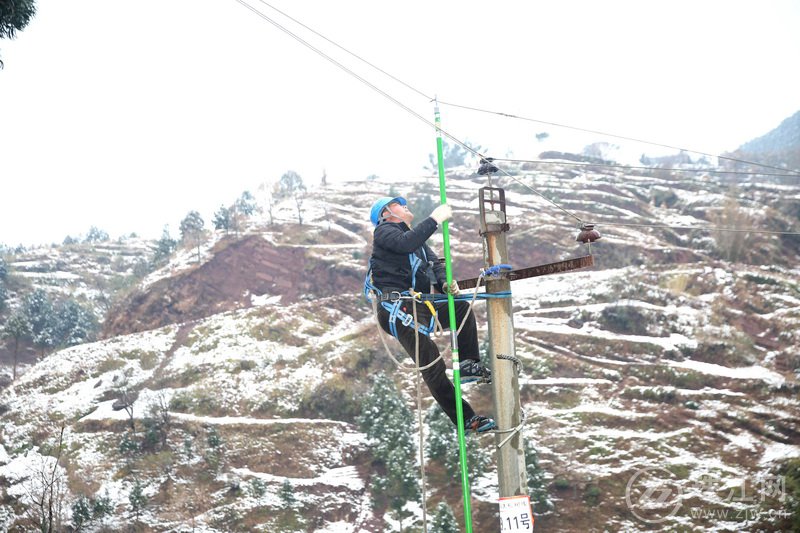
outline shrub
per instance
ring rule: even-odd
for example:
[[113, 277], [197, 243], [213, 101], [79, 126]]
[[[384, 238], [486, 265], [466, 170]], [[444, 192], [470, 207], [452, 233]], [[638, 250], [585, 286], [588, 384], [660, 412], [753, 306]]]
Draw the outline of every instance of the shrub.
[[599, 487], [595, 485], [590, 485], [587, 489], [584, 495], [584, 499], [589, 506], [594, 506], [598, 505], [600, 498], [602, 493]]
[[249, 491], [252, 496], [256, 498], [260, 498], [266, 494], [266, 485], [262, 479], [258, 478], [253, 478], [250, 482], [249, 487]]
[[354, 422], [361, 409], [360, 400], [352, 388], [352, 381], [341, 374], [336, 374], [319, 386], [306, 392], [300, 403], [299, 409], [300, 415], [306, 417], [317, 416], [349, 422]]
[[615, 305], [604, 308], [600, 315], [599, 322], [608, 330], [619, 334], [644, 335], [648, 335], [648, 323], [650, 319], [641, 309], [633, 306]]
[[562, 478], [554, 479], [553, 486], [556, 490], [560, 490], [560, 491], [569, 489], [571, 486], [570, 482], [567, 480]]

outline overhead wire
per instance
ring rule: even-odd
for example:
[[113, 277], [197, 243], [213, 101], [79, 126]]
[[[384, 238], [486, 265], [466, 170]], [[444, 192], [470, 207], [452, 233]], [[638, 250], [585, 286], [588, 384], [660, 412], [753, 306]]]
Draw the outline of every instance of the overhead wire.
[[497, 158], [492, 158], [493, 162], [505, 162], [571, 166], [588, 167], [594, 166], [610, 168], [617, 168], [625, 170], [648, 170], [653, 171], [658, 170], [678, 172], [697, 173], [731, 174], [738, 175], [753, 175], [777, 177], [791, 177], [796, 178], [800, 177], [799, 174], [773, 173], [750, 171], [739, 171], [712, 169], [700, 169], [661, 167], [626, 165], [614, 163], [602, 162], [581, 162], [557, 160], [527, 159]]
[[[682, 151], [689, 152], [728, 161], [781, 171], [783, 176], [800, 176], [800, 172], [765, 164], [683, 148], [605, 132], [572, 126], [452, 103], [433, 98], [345, 48], [263, 0], [257, 1], [286, 17], [324, 40], [423, 97], [438, 104], [517, 119], [590, 133]], [[485, 156], [470, 146], [363, 77], [243, 0], [235, 0], [240, 4], [294, 39], [421, 121], [447, 137], [480, 159], [485, 159]], [[738, 232], [784, 235], [800, 235], [800, 232], [776, 231], [733, 228], [678, 226], [655, 224], [617, 223], [603, 223], [607, 226], [619, 226]], [[499, 172], [532, 192], [572, 218], [583, 224], [583, 219], [515, 177], [498, 165]], [[523, 162], [540, 164], [546, 162], [529, 160], [493, 159], [494, 161]], [[503, 443], [505, 443], [519, 431], [526, 422], [523, 417], [522, 422]], [[728, 171], [732, 174], [744, 174], [740, 171]], [[417, 395], [419, 400], [419, 382], [417, 382]], [[424, 465], [421, 465], [422, 475], [424, 480]], [[419, 373], [419, 361], [417, 357], [416, 366]], [[614, 165], [614, 167], [637, 168]], [[420, 447], [423, 436], [420, 432]], [[613, 167], [609, 163], [601, 166]], [[778, 175], [774, 174], [759, 173], [765, 175]], [[647, 169], [651, 167], [637, 167]]]
[[610, 137], [679, 151], [688, 152], [733, 162], [788, 172], [796, 176], [800, 176], [800, 171], [797, 171], [773, 165], [705, 152], [657, 142], [590, 129], [547, 121], [496, 111], [444, 101], [439, 101], [442, 105], [489, 114], [547, 125]]
[[[610, 137], [702, 155], [775, 170], [781, 170], [791, 174], [773, 174], [736, 171], [726, 171], [709, 169], [707, 172], [735, 174], [757, 174], [773, 176], [800, 176], [800, 171], [796, 171], [762, 163], [689, 149], [628, 136], [621, 135], [531, 118], [503, 112], [496, 111], [439, 100], [442, 105], [511, 118], [528, 121]], [[351, 56], [412, 91], [425, 98], [430, 102], [437, 99], [397, 77], [314, 29], [268, 2], [264, 0], [257, 0], [262, 4], [266, 6]], [[236, 0], [241, 3], [318, 53], [322, 53], [269, 18], [262, 13], [257, 11], [240, 0]], [[502, 159], [494, 158], [498, 160], [536, 163], [536, 160], [524, 160]], [[450, 138], [465, 148], [470, 148], [448, 134]], [[643, 166], [630, 168], [650, 169], [654, 167]], [[347, 69], [336, 61], [337, 66]], [[669, 170], [683, 171], [683, 169], [664, 169]]]
[[414, 92], [431, 101], [435, 99], [388, 72], [371, 62], [334, 41], [281, 10], [264, 0], [257, 0], [263, 4], [302, 27], [343, 51], [374, 69]]
[[[487, 157], [419, 113], [357, 73], [243, 0], [235, 1], [350, 75], [427, 125], [432, 127], [476, 157], [482, 160]], [[742, 163], [785, 171], [788, 170], [779, 167], [682, 148], [609, 133], [545, 121], [442, 101], [435, 98], [431, 100], [444, 105], [545, 124], [659, 146]], [[426, 98], [431, 99], [428, 95], [387, 72], [352, 52], [263, 0], [257, 0], [260, 2], [344, 51], [397, 82]], [[583, 219], [517, 178], [498, 165], [497, 170], [502, 174], [530, 191], [570, 217], [583, 224]], [[716, 228], [715, 231], [739, 231], [738, 229], [724, 228]], [[506, 159], [510, 162], [539, 162], [532, 160], [516, 160]], [[703, 230], [709, 228], [695, 228], [687, 227], [679, 229], [696, 229]], [[771, 233], [766, 231], [750, 230], [752, 232]], [[662, 225], [648, 225], [651, 227], [667, 227]], [[793, 236], [795, 232], [782, 232]], [[504, 159], [491, 158], [495, 161], [500, 161]], [[800, 176], [799, 172], [789, 176]]]
[[243, 0], [234, 0], [277, 28], [305, 46], [367, 86], [414, 116], [434, 128], [435, 124], [388, 93], [384, 91], [360, 75], [293, 32]]
[[[437, 125], [394, 97], [319, 49], [273, 19], [252, 6], [243, 0], [234, 0], [302, 44], [378, 93], [413, 116], [441, 133], [480, 159], [486, 158], [485, 156], [467, 144]], [[568, 215], [580, 222], [581, 218], [570, 212], [526, 184], [522, 182], [503, 169], [498, 169], [501, 173], [525, 187]]]
[[708, 231], [730, 232], [735, 233], [750, 233], [779, 235], [795, 236], [800, 235], [800, 232], [790, 231], [765, 230], [754, 228], [736, 228], [712, 226], [698, 226], [678, 225], [633, 223], [615, 222], [593, 222], [597, 225], [601, 224], [605, 227], [640, 227], [658, 229], [674, 229], [685, 230]]

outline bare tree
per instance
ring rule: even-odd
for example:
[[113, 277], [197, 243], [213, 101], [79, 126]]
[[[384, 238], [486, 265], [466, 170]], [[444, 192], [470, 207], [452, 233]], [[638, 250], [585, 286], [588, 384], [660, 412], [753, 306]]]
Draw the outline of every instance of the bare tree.
[[139, 394], [131, 390], [127, 377], [123, 374], [119, 374], [114, 377], [115, 386], [117, 397], [111, 408], [116, 411], [124, 409], [128, 416], [128, 425], [134, 437], [136, 434], [134, 411], [134, 403]]
[[24, 485], [25, 490], [33, 505], [29, 511], [32, 515], [32, 521], [42, 533], [53, 533], [62, 530], [62, 521], [64, 501], [67, 490], [65, 473], [60, 464], [63, 447], [63, 437], [65, 426], [62, 422], [54, 457], [50, 456], [42, 456], [41, 464], [32, 474]]
[[[742, 231], [718, 231], [716, 237], [717, 246], [723, 259], [734, 262], [744, 259], [753, 247], [753, 239], [750, 233]], [[725, 200], [721, 211], [711, 218], [718, 226], [733, 229], [742, 229], [752, 226], [754, 222], [752, 215], [739, 204], [735, 197], [728, 196]]]
[[276, 199], [278, 191], [278, 187], [277, 183], [270, 183], [265, 181], [258, 187], [258, 191], [264, 195], [264, 201], [265, 209], [269, 216], [269, 226], [274, 225], [274, 210], [276, 203]]
[[161, 391], [147, 407], [147, 415], [145, 419], [145, 429], [148, 434], [146, 438], [153, 442], [147, 443], [157, 449], [164, 449], [167, 445], [168, 438], [171, 425], [171, 416], [169, 412], [169, 402], [165, 394]]
[[293, 198], [296, 207], [299, 225], [303, 224], [303, 216], [302, 208], [306, 193], [306, 189], [301, 176], [294, 171], [290, 170], [283, 174], [278, 183], [280, 196]]

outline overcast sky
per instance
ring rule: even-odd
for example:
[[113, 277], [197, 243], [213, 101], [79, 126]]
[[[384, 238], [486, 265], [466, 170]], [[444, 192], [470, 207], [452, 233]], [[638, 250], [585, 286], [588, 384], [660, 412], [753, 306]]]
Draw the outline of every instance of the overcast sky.
[[[431, 128], [287, 36], [234, 0], [37, 0], [38, 15], [15, 41], [0, 40], [5, 69], [0, 72], [0, 242], [8, 245], [58, 242], [97, 226], [115, 237], [132, 232], [156, 238], [167, 223], [176, 237], [180, 219], [193, 208], [208, 219], [217, 207], [293, 168], [310, 184], [316, 184], [325, 169], [330, 180], [362, 179], [371, 174], [400, 179], [421, 174], [436, 143]], [[730, 150], [766, 132], [800, 109], [800, 2], [795, 0], [709, 1], [407, 1], [401, 2], [272, 0], [272, 4], [423, 92], [450, 101], [715, 153]], [[490, 155], [535, 158], [541, 150], [534, 134], [547, 130], [554, 148], [575, 141], [572, 135], [556, 128], [442, 107], [443, 127], [458, 137], [484, 146]], [[433, 118], [433, 106], [423, 97], [378, 74], [254, 0], [247, 2], [294, 30], [424, 116]], [[641, 145], [633, 150], [656, 153], [657, 149]]]

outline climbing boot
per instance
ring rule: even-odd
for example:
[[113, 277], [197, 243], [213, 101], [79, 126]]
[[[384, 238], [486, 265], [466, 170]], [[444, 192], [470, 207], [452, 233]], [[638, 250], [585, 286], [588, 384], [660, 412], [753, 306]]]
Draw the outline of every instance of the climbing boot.
[[463, 384], [478, 382], [488, 384], [492, 382], [491, 371], [483, 366], [479, 361], [468, 359], [460, 362], [460, 383]]
[[493, 430], [497, 428], [496, 424], [494, 420], [485, 416], [475, 415], [468, 420], [465, 425], [466, 430], [470, 431], [474, 431], [478, 433], [482, 433], [488, 431]]

